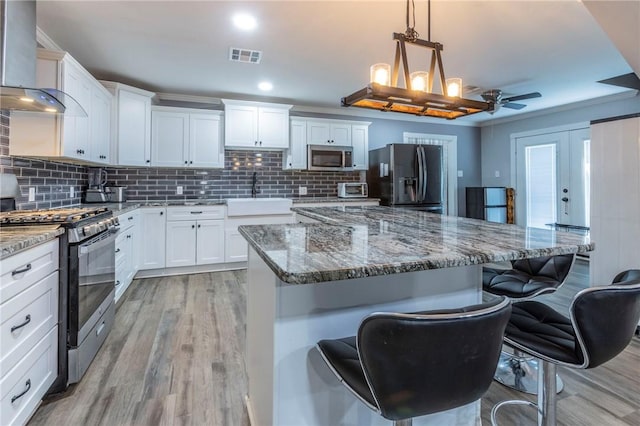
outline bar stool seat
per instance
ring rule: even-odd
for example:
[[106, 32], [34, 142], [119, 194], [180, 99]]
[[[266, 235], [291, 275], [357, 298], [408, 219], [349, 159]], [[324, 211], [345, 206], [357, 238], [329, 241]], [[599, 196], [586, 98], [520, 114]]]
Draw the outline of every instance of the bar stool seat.
[[501, 349], [504, 330], [511, 311], [509, 299], [502, 297], [492, 302], [458, 309], [421, 312], [408, 314], [398, 313], [374, 313], [364, 318], [359, 327], [357, 336], [319, 341], [316, 346], [325, 362], [341, 383], [368, 407], [398, 425], [410, 425], [412, 418], [460, 407], [480, 399], [490, 386]]
[[[529, 300], [537, 296], [554, 292], [564, 283], [571, 269], [575, 258], [575, 254], [566, 254], [511, 261], [512, 269], [483, 268], [483, 291], [495, 295], [505, 296], [515, 301]], [[495, 380], [513, 389], [527, 393], [536, 394], [538, 389], [537, 376], [538, 363], [536, 359], [524, 357], [516, 350], [514, 354], [503, 352], [496, 371]], [[560, 392], [563, 387], [562, 381], [558, 375], [556, 389]]]
[[618, 355], [629, 343], [640, 319], [640, 271], [634, 270], [620, 273], [609, 286], [591, 287], [581, 291], [574, 298], [570, 307], [570, 318], [565, 317], [546, 305], [533, 301], [513, 303], [511, 317], [507, 326], [504, 340], [507, 345], [539, 359], [541, 366], [538, 371], [538, 404], [527, 401], [514, 400], [501, 402], [493, 407], [491, 416], [492, 424], [496, 425], [497, 412], [503, 405], [518, 404], [534, 406], [538, 412], [538, 426], [551, 426], [556, 424], [556, 385], [555, 376], [556, 364], [572, 368], [585, 369], [597, 367]]

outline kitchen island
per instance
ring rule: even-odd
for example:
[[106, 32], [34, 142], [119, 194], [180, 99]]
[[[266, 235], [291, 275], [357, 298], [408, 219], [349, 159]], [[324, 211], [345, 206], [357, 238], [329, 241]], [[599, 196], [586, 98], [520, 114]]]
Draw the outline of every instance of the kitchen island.
[[[247, 404], [253, 425], [329, 425], [390, 424], [386, 420], [369, 410], [342, 386], [324, 364], [314, 347], [317, 340], [355, 335], [361, 318], [374, 311], [409, 312], [440, 308], [453, 308], [481, 302], [481, 270], [484, 263], [570, 253], [584, 253], [594, 248], [586, 237], [550, 230], [529, 228], [385, 207], [346, 207], [342, 208], [293, 208], [296, 213], [318, 223], [306, 223], [239, 227], [240, 233], [250, 242], [247, 278], [247, 344], [246, 361], [249, 389]], [[480, 417], [480, 404], [473, 403], [461, 408], [414, 419], [414, 425], [427, 424], [473, 425]]]

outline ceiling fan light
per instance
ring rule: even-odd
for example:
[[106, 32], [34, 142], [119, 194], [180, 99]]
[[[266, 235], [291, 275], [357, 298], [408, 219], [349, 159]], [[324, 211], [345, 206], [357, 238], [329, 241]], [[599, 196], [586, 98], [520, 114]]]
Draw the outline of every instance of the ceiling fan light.
[[428, 92], [428, 85], [429, 73], [425, 71], [416, 71], [410, 74], [411, 86], [411, 90], [421, 91]]
[[448, 97], [454, 97], [458, 98], [462, 97], [462, 78], [447, 78], [446, 81], [446, 93]]
[[390, 86], [390, 80], [391, 68], [389, 64], [383, 63], [378, 63], [370, 66], [370, 83], [376, 83], [381, 85]]

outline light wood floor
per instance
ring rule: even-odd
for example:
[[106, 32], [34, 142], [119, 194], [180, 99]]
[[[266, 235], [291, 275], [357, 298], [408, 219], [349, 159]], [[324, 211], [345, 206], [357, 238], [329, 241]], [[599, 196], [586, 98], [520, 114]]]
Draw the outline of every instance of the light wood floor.
[[[173, 277], [135, 280], [118, 307], [114, 328], [83, 379], [64, 397], [41, 406], [28, 425], [192, 425], [249, 426], [243, 400], [246, 390], [246, 378], [244, 369], [245, 271], [234, 271]], [[614, 360], [593, 370], [558, 369], [565, 381], [565, 389], [558, 397], [558, 417], [560, 425], [640, 425], [640, 339], [635, 336], [629, 347]], [[588, 266], [577, 262], [567, 283], [553, 297], [545, 296], [546, 301], [565, 312], [573, 295], [588, 284]], [[523, 394], [512, 391], [495, 382], [482, 400], [483, 424], [489, 425], [489, 413], [493, 404], [505, 399], [522, 398]], [[503, 425], [535, 425], [535, 413], [530, 407], [505, 407], [499, 419]]]

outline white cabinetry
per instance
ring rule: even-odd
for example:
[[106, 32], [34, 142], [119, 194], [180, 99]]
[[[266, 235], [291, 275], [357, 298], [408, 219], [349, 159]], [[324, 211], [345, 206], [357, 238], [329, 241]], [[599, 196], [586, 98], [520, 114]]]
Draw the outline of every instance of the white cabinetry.
[[307, 144], [312, 145], [326, 145], [347, 146], [351, 146], [351, 123], [338, 121], [326, 120], [307, 120]]
[[120, 231], [115, 243], [116, 288], [115, 301], [117, 302], [124, 293], [131, 283], [138, 267], [138, 242], [139, 238], [138, 225], [139, 210], [134, 210], [117, 216], [120, 224]]
[[225, 106], [225, 146], [234, 148], [269, 149], [289, 149], [289, 109], [293, 106], [287, 105], [262, 103], [243, 101], [236, 101], [223, 99]]
[[351, 133], [352, 151], [353, 170], [368, 170], [369, 163], [368, 158], [368, 124], [359, 124], [357, 125], [353, 124]]
[[110, 132], [111, 94], [74, 59], [66, 52], [52, 51], [38, 48], [36, 84], [40, 87], [53, 88], [64, 91], [78, 102], [87, 116], [79, 116], [72, 106], [68, 108], [67, 113], [56, 115], [35, 114], [16, 111], [11, 115], [11, 134], [10, 155], [44, 158], [61, 158], [80, 163], [108, 163], [110, 148]]
[[124, 166], [149, 166], [151, 161], [151, 100], [155, 94], [144, 90], [119, 83], [108, 81], [100, 81], [114, 96], [111, 125], [113, 140], [112, 163]]
[[53, 240], [7, 258], [0, 262], [0, 339], [2, 343], [0, 347], [0, 425], [25, 424], [35, 411], [43, 397], [57, 376], [58, 320], [58, 240]]
[[290, 132], [290, 148], [283, 153], [283, 169], [307, 169], [307, 154], [306, 131], [306, 121], [298, 119], [291, 119]]
[[150, 269], [165, 268], [165, 263], [166, 224], [166, 207], [142, 207], [140, 211], [141, 227], [138, 263], [138, 269], [143, 270]]
[[167, 232], [166, 255], [165, 267], [176, 267], [220, 263], [224, 262], [224, 206], [195, 206], [191, 207], [168, 207], [167, 212], [167, 222], [166, 226]]
[[221, 136], [221, 112], [169, 107], [152, 107], [152, 145], [151, 149], [152, 157], [151, 165], [159, 167], [195, 167], [220, 168], [224, 167], [224, 151], [220, 140]]

